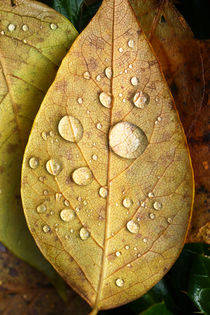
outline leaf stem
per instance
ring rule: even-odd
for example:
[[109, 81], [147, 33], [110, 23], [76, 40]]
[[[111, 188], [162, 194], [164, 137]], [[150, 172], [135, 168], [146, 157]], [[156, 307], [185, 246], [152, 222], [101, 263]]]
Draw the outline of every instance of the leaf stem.
[[97, 315], [98, 314], [98, 310], [99, 309], [95, 308], [87, 315]]

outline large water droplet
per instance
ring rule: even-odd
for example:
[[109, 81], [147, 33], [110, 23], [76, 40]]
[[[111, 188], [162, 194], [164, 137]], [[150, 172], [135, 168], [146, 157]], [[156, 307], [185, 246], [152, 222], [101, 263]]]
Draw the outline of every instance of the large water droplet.
[[64, 222], [68, 222], [74, 219], [75, 217], [75, 212], [71, 209], [64, 209], [60, 211], [60, 217]]
[[90, 236], [90, 234], [83, 226], [80, 230], [80, 238], [83, 240], [87, 240]]
[[126, 208], [130, 208], [132, 206], [133, 202], [130, 198], [125, 198], [125, 200], [124, 198], [122, 202], [124, 207]]
[[145, 105], [149, 104], [150, 100], [150, 98], [148, 94], [142, 91], [138, 91], [135, 95], [133, 99], [133, 102], [136, 107], [139, 108], [143, 109], [145, 106]]
[[72, 178], [74, 182], [78, 185], [83, 185], [83, 186], [87, 185], [91, 183], [93, 179], [93, 175], [91, 170], [87, 167], [81, 167], [77, 169], [72, 173]]
[[108, 192], [107, 188], [103, 187], [102, 186], [99, 190], [99, 194], [102, 198], [106, 198], [108, 194]]
[[148, 141], [146, 136], [142, 129], [141, 129], [137, 126], [131, 123], [127, 122], [120, 122], [113, 126], [110, 131], [109, 136], [109, 143], [113, 151], [118, 155], [124, 158], [130, 159], [134, 159], [135, 158], [142, 154], [146, 148], [148, 144]]
[[134, 234], [137, 234], [139, 230], [139, 228], [140, 228], [138, 223], [137, 223], [132, 220], [131, 220], [127, 222], [127, 227], [128, 231]]
[[9, 24], [8, 26], [8, 30], [11, 32], [13, 32], [16, 28], [17, 27], [13, 24]]
[[29, 164], [30, 168], [35, 169], [39, 166], [39, 159], [36, 157], [31, 157], [29, 160]]
[[58, 130], [62, 138], [68, 141], [73, 142], [77, 142], [77, 143], [82, 139], [83, 133], [83, 127], [80, 121], [76, 118], [72, 116], [64, 116], [59, 122], [58, 126]]
[[153, 204], [153, 208], [156, 210], [160, 210], [162, 207], [162, 203], [157, 201], [156, 200]]
[[101, 94], [100, 92], [99, 98], [100, 102], [104, 107], [109, 108], [111, 107], [112, 98], [111, 95], [107, 94], [109, 93], [103, 92]]
[[124, 285], [124, 280], [120, 278], [118, 278], [118, 280], [117, 278], [115, 282], [118, 287], [123, 287]]
[[112, 71], [111, 67], [107, 67], [105, 70], [105, 74], [108, 79], [111, 79], [112, 77]]
[[45, 213], [47, 209], [46, 205], [45, 204], [42, 204], [38, 205], [36, 209], [38, 213]]
[[56, 159], [51, 159], [47, 161], [46, 166], [46, 170], [47, 170], [49, 174], [56, 176], [60, 173], [62, 168], [61, 169], [61, 165], [60, 161], [59, 161]]

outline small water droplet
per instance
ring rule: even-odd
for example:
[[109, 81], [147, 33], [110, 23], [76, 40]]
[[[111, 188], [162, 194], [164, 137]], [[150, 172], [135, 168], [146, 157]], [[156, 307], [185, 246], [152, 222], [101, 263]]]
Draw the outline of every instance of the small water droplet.
[[132, 206], [133, 202], [130, 198], [127, 198], [123, 199], [122, 203], [125, 208], [130, 208]]
[[44, 190], [43, 193], [43, 195], [48, 195], [49, 191], [48, 190]]
[[108, 194], [108, 192], [107, 188], [103, 187], [100, 187], [99, 191], [99, 195], [103, 198], [106, 198]]
[[123, 52], [123, 48], [119, 47], [121, 48], [118, 49], [121, 54]]
[[149, 192], [148, 195], [149, 198], [153, 198], [154, 197], [154, 193], [153, 192]]
[[29, 28], [25, 23], [22, 27], [22, 30], [25, 32], [29, 30]]
[[46, 205], [45, 204], [41, 204], [39, 205], [38, 205], [36, 209], [37, 211], [37, 213], [45, 213], [47, 209]]
[[162, 117], [158, 116], [160, 117], [157, 118], [158, 122], [162, 121]]
[[130, 246], [128, 245], [126, 245], [125, 248], [127, 250], [129, 250]]
[[100, 92], [99, 98], [100, 102], [104, 107], [109, 108], [111, 107], [112, 98], [111, 95], [107, 94], [109, 93], [103, 92], [101, 94]]
[[46, 166], [46, 170], [47, 170], [49, 174], [56, 176], [60, 173], [62, 168], [61, 165], [60, 161], [59, 161], [56, 159], [51, 159], [47, 161]]
[[119, 97], [122, 97], [124, 95], [121, 93], [119, 93]]
[[91, 77], [90, 73], [86, 71], [86, 72], [83, 73], [83, 75], [84, 79], [89, 80]]
[[118, 287], [123, 287], [124, 285], [124, 280], [120, 278], [118, 278], [118, 280], [117, 278], [115, 282], [117, 286]]
[[29, 164], [30, 168], [35, 169], [39, 166], [39, 159], [36, 157], [31, 157], [29, 160]]
[[8, 30], [11, 32], [13, 32], [16, 28], [17, 27], [13, 24], [9, 24], [8, 26]]
[[74, 233], [74, 229], [70, 229], [70, 232], [73, 233]]
[[77, 199], [80, 203], [82, 201], [82, 197], [79, 196]]
[[146, 106], [144, 105], [148, 105], [150, 101], [150, 98], [148, 94], [142, 91], [138, 91], [135, 95], [133, 99], [133, 102], [136, 107], [139, 108], [143, 109]]
[[46, 233], [50, 232], [51, 230], [49, 226], [48, 225], [44, 225], [42, 228], [43, 232]]
[[128, 122], [119, 122], [110, 129], [109, 136], [109, 143], [113, 151], [118, 155], [124, 158], [131, 159], [137, 158], [137, 157], [143, 153], [146, 148], [148, 144], [148, 141], [146, 136], [142, 129], [141, 129], [137, 126]]
[[37, 179], [39, 179], [39, 181], [44, 182], [45, 178], [46, 177], [41, 176]]
[[128, 73], [128, 70], [126, 68], [124, 72], [127, 73]]
[[83, 240], [87, 240], [90, 236], [90, 234], [83, 226], [80, 230], [80, 238]]
[[83, 205], [87, 205], [88, 203], [85, 199], [83, 202]]
[[144, 201], [141, 202], [141, 207], [145, 208], [146, 205]]
[[50, 27], [52, 30], [56, 30], [58, 27], [56, 24], [52, 23], [51, 22]]
[[64, 205], [68, 207], [70, 204], [70, 202], [69, 201], [65, 199], [63, 203], [64, 203]]
[[145, 238], [143, 240], [144, 243], [148, 242], [148, 240], [149, 239]]
[[129, 68], [132, 69], [133, 67], [132, 63], [131, 65], [130, 63]]
[[172, 218], [169, 217], [167, 220], [167, 221], [170, 225], [173, 221]]
[[95, 154], [94, 155], [93, 153], [92, 158], [95, 162], [98, 158], [99, 157]]
[[52, 210], [50, 212], [51, 217], [53, 215], [54, 215], [55, 212]]
[[123, 103], [127, 102], [126, 101], [126, 99], [123, 99]]
[[100, 130], [102, 127], [101, 123], [97, 123], [96, 128]]
[[54, 137], [55, 136], [55, 132], [51, 130], [49, 133], [50, 137]]
[[83, 103], [83, 100], [80, 96], [77, 100], [78, 103], [81, 104]]
[[121, 255], [121, 252], [118, 251], [114, 254], [118, 257]]
[[60, 211], [60, 217], [64, 222], [68, 222], [74, 219], [75, 217], [75, 212], [71, 209], [64, 209]]
[[155, 214], [151, 213], [149, 215], [150, 219], [154, 220], [155, 218]]
[[134, 48], [134, 43], [135, 45], [134, 40], [130, 39], [128, 42], [128, 46], [131, 48]]
[[83, 127], [80, 121], [76, 118], [72, 116], [65, 116], [59, 121], [58, 128], [59, 134], [60, 134], [62, 138], [68, 141], [77, 143], [82, 139], [83, 133]]
[[131, 80], [131, 84], [134, 86], [138, 85], [139, 81], [137, 77], [132, 77]]
[[41, 134], [41, 137], [44, 139], [42, 140], [47, 140], [47, 134], [44, 130]]
[[139, 228], [139, 224], [134, 222], [134, 221], [131, 220], [127, 222], [127, 227], [128, 231], [134, 234], [137, 234], [139, 230], [140, 226]]
[[153, 208], [156, 210], [160, 210], [162, 207], [162, 203], [157, 201], [156, 200], [153, 204]]
[[56, 201], [60, 201], [62, 196], [62, 194], [60, 193], [56, 193], [55, 196]]
[[138, 258], [142, 256], [141, 255], [139, 252], [137, 255]]
[[91, 183], [93, 179], [93, 175], [91, 170], [87, 167], [81, 167], [77, 169], [72, 173], [72, 178], [74, 182], [78, 185], [86, 186], [87, 185]]
[[1, 31], [1, 35], [4, 35], [6, 33], [3, 31]]
[[101, 80], [101, 75], [97, 75], [96, 77], [96, 81], [100, 82]]
[[112, 77], [112, 71], [111, 67], [107, 67], [105, 70], [105, 74], [108, 79], [111, 79]]

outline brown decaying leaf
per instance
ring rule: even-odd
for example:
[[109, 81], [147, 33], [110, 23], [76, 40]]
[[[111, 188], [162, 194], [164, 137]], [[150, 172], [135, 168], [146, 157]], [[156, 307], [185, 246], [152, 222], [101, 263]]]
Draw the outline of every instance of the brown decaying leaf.
[[26, 314], [29, 315], [40, 314], [44, 315], [51, 314], [60, 314], [64, 315], [71, 314], [75, 315], [88, 314], [89, 308], [81, 298], [70, 289], [68, 291], [68, 300], [66, 305], [58, 295], [54, 288], [50, 285], [47, 279], [40, 273], [14, 256], [0, 243], [0, 314], [9, 315], [15, 314], [18, 315], [22, 315]]
[[[22, 196], [25, 213], [30, 229], [42, 252], [69, 284], [94, 307], [93, 315], [99, 310], [118, 306], [139, 297], [161, 279], [177, 258], [183, 246], [190, 216], [193, 193], [192, 172], [184, 135], [169, 91], [151, 47], [139, 26], [128, 2], [119, 0], [105, 0], [94, 18], [75, 42], [59, 69], [56, 79], [45, 97], [35, 121], [24, 156], [22, 179]], [[43, 133], [51, 134], [51, 138], [42, 137]]]

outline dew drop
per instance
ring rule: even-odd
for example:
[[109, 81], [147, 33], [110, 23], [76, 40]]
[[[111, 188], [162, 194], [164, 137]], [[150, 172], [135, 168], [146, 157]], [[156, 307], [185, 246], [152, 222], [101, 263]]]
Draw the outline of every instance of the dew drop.
[[89, 80], [91, 77], [90, 73], [88, 72], [84, 72], [83, 75], [84, 79]]
[[3, 31], [1, 31], [1, 35], [4, 35], [6, 33]]
[[87, 240], [90, 236], [90, 234], [83, 226], [80, 230], [80, 238], [83, 240]]
[[47, 209], [46, 205], [45, 204], [41, 204], [39, 205], [38, 205], [36, 209], [37, 211], [37, 213], [45, 213]]
[[121, 255], [121, 252], [118, 251], [114, 254], [118, 257]]
[[100, 82], [101, 80], [101, 75], [97, 75], [96, 77], [96, 81]]
[[148, 241], [147, 238], [144, 238], [143, 241], [145, 243], [149, 242]]
[[131, 84], [134, 86], [138, 85], [139, 81], [137, 77], [132, 77], [131, 80]]
[[100, 130], [102, 127], [101, 123], [97, 123], [96, 128]]
[[108, 192], [107, 188], [103, 187], [100, 187], [99, 191], [99, 195], [103, 198], [106, 198], [108, 194]]
[[55, 196], [56, 201], [60, 201], [62, 196], [62, 194], [60, 193], [56, 193]]
[[72, 178], [74, 182], [78, 185], [83, 186], [85, 186], [91, 183], [93, 179], [93, 175], [91, 170], [87, 167], [81, 167], [77, 169], [72, 173]]
[[47, 140], [47, 134], [44, 130], [41, 134], [41, 137], [44, 139], [42, 140]]
[[129, 250], [130, 246], [128, 245], [126, 245], [125, 248], [127, 250]]
[[130, 39], [128, 42], [128, 46], [131, 48], [134, 48], [134, 43], [135, 45], [134, 40]]
[[75, 212], [71, 209], [64, 209], [60, 211], [60, 217], [64, 222], [68, 222], [74, 219], [75, 217]]
[[83, 100], [80, 96], [77, 100], [78, 103], [81, 104], [83, 103]]
[[43, 232], [46, 233], [50, 232], [51, 230], [49, 226], [48, 225], [44, 225], [42, 228]]
[[54, 137], [55, 135], [54, 131], [51, 130], [49, 133], [50, 137]]
[[99, 98], [100, 102], [104, 107], [109, 108], [111, 107], [112, 98], [111, 95], [107, 94], [109, 93], [103, 92], [101, 94], [100, 92]]
[[30, 168], [35, 169], [39, 166], [39, 159], [36, 157], [31, 157], [29, 160], [29, 164]]
[[160, 210], [162, 207], [162, 203], [157, 201], [156, 200], [153, 204], [153, 208], [156, 210]]
[[68, 141], [77, 143], [82, 139], [83, 133], [83, 127], [80, 121], [76, 118], [72, 116], [65, 116], [59, 121], [58, 128], [59, 134], [60, 134], [62, 138]]
[[25, 24], [22, 26], [22, 29], [24, 32], [28, 31], [29, 27]]
[[56, 176], [60, 173], [62, 168], [61, 169], [61, 164], [58, 160], [54, 159], [51, 159], [47, 161], [46, 166], [46, 170], [47, 170], [49, 174]]
[[149, 192], [148, 195], [149, 198], [153, 198], [154, 197], [154, 193], [153, 192]]
[[92, 158], [95, 162], [98, 158], [99, 157], [95, 154], [94, 155], [93, 153]]
[[135, 95], [133, 99], [133, 102], [136, 107], [139, 108], [143, 109], [146, 106], [144, 105], [148, 105], [150, 101], [150, 98], [148, 94], [142, 91], [138, 91]]
[[123, 52], [123, 48], [119, 47], [121, 48], [118, 49], [121, 54]]
[[135, 222], [131, 220], [132, 221], [128, 221], [127, 223], [127, 227], [128, 231], [134, 234], [137, 234], [139, 230], [139, 228], [140, 228], [138, 223], [135, 223]]
[[110, 146], [115, 153], [121, 157], [129, 159], [133, 159], [136, 158], [142, 154], [146, 148], [148, 144], [148, 141], [146, 136], [142, 129], [141, 129], [137, 126], [131, 123], [127, 122], [120, 122], [118, 123], [112, 127], [109, 133], [109, 142]]
[[105, 70], [105, 74], [108, 79], [111, 79], [112, 77], [112, 71], [111, 67], [107, 67]]
[[151, 213], [149, 215], [150, 219], [154, 220], [155, 218], [155, 214]]
[[117, 286], [118, 287], [123, 287], [124, 285], [124, 280], [120, 278], [118, 278], [118, 280], [117, 278], [115, 282]]
[[45, 196], [49, 194], [49, 191], [48, 190], [44, 190], [43, 192], [43, 196], [44, 194]]
[[52, 30], [56, 30], [58, 27], [56, 24], [52, 23], [51, 22], [50, 27]]
[[130, 208], [132, 206], [133, 202], [130, 198], [127, 198], [123, 199], [122, 203], [125, 208]]
[[52, 210], [51, 209], [50, 214], [51, 216], [55, 214], [56, 213]]
[[70, 204], [70, 202], [69, 201], [65, 199], [64, 201], [64, 205], [68, 207]]
[[170, 225], [173, 221], [172, 218], [168, 218], [167, 221]]
[[11, 32], [13, 32], [16, 28], [17, 27], [13, 24], [9, 24], [8, 26], [8, 30]]
[[132, 63], [131, 65], [130, 63], [129, 68], [132, 69], [133, 67]]

